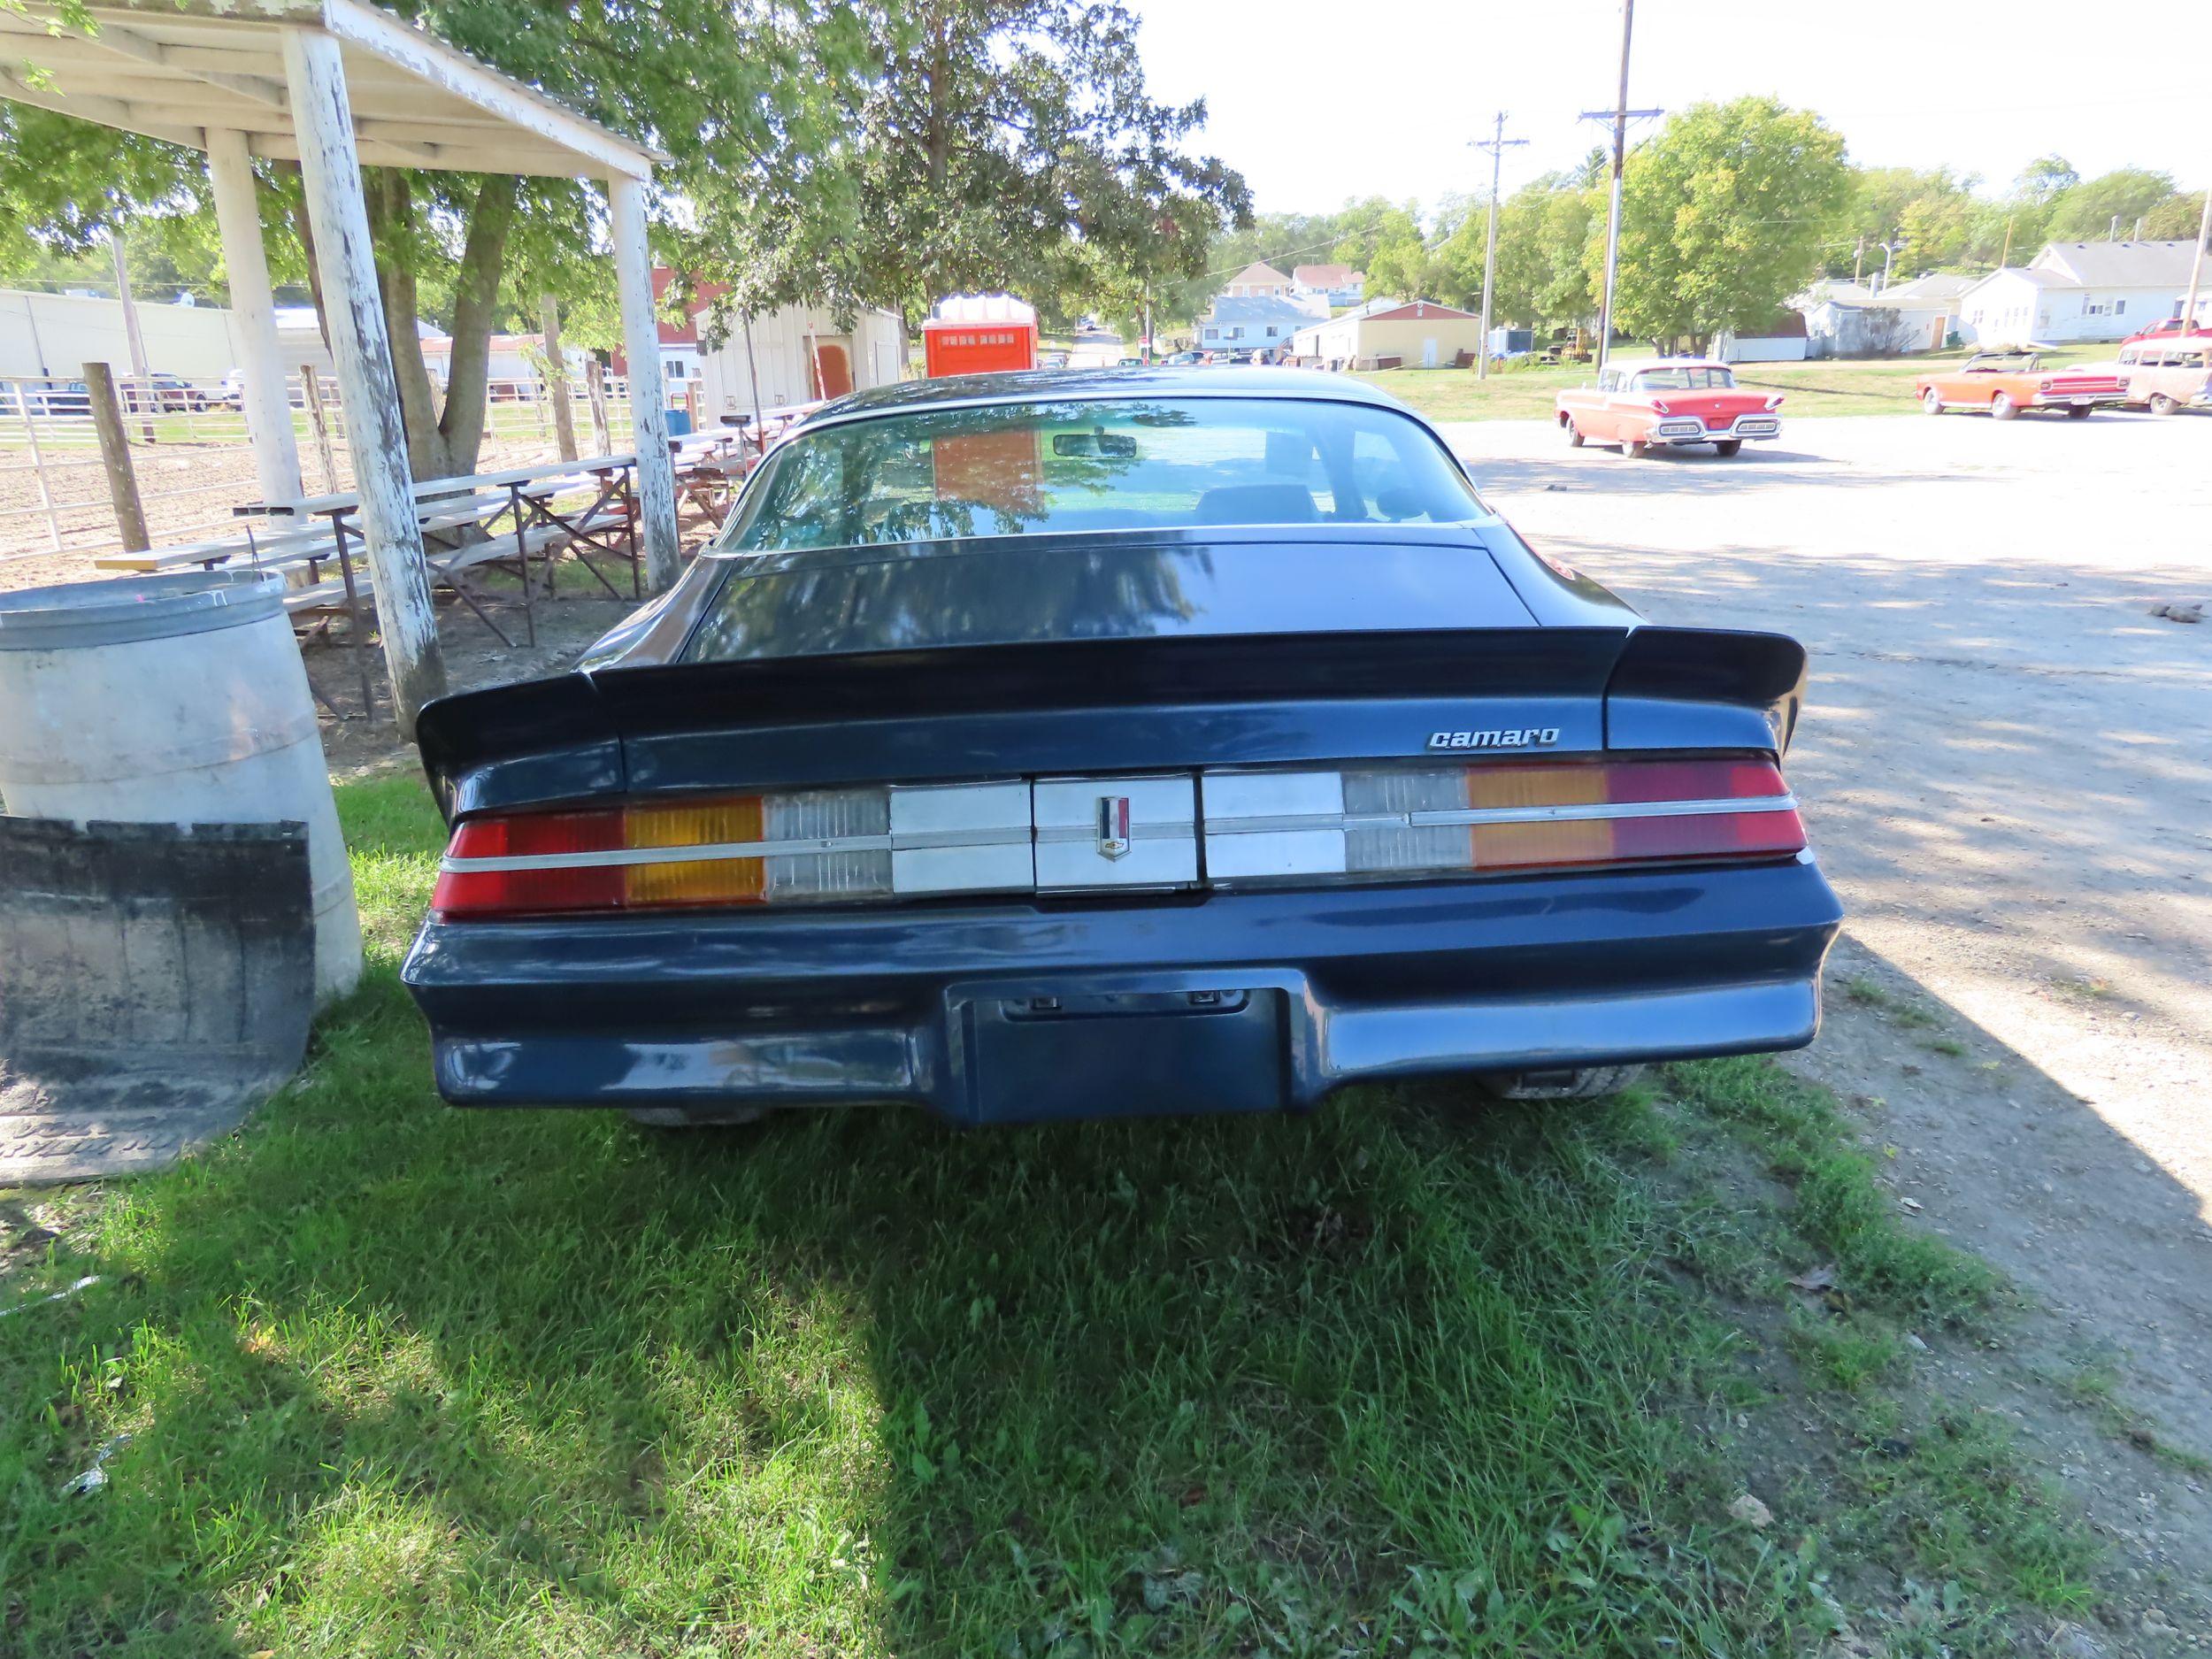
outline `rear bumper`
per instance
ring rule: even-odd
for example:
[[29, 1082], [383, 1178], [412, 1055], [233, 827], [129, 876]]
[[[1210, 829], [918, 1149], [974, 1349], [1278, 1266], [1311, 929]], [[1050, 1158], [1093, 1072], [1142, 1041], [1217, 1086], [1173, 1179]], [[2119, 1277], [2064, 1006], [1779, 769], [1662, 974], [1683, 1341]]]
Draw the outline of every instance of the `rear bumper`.
[[1656, 447], [1683, 447], [1723, 442], [1764, 441], [1779, 437], [1780, 418], [1770, 413], [1749, 413], [1736, 418], [1727, 427], [1711, 428], [1701, 420], [1663, 420], [1650, 428], [1646, 440]]
[[903, 1102], [971, 1125], [1097, 1116], [1303, 1109], [1352, 1080], [1460, 1071], [1511, 1071], [1787, 1048], [1809, 1043], [1816, 1030], [1819, 970], [1841, 915], [1816, 865], [1794, 862], [1745, 868], [1310, 891], [1223, 893], [1185, 902], [1017, 904], [941, 909], [425, 926], [403, 972], [432, 1025], [438, 1088], [463, 1105], [798, 1105]]

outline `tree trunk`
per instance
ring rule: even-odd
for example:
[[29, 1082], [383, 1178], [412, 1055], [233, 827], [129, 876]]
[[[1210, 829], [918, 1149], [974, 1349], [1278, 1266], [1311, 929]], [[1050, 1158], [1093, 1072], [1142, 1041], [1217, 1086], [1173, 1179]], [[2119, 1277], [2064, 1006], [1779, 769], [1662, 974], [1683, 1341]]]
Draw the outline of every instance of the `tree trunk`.
[[390, 344], [412, 478], [419, 480], [453, 475], [438, 418], [435, 391], [427, 374], [419, 337], [418, 282], [404, 247], [412, 229], [413, 208], [411, 181], [403, 171], [364, 168], [365, 194], [373, 239], [380, 298]]
[[300, 183], [300, 168], [297, 161], [283, 161], [274, 165], [288, 171], [297, 188], [287, 211], [304, 257], [307, 283], [319, 334], [326, 349], [329, 349], [329, 333], [315, 242], [305, 204], [303, 183]]
[[449, 380], [443, 413], [438, 425], [454, 475], [474, 471], [485, 426], [489, 342], [503, 269], [505, 250], [515, 216], [518, 180], [511, 174], [485, 175], [472, 209], [457, 281]]

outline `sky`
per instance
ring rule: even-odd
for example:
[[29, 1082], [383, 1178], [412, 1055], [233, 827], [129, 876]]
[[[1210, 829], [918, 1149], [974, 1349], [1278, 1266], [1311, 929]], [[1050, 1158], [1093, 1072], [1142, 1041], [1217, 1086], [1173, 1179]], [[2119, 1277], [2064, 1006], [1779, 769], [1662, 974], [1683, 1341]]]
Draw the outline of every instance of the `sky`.
[[[2055, 150], [2085, 176], [2131, 165], [2170, 171], [2185, 187], [2212, 182], [2212, 127], [2206, 127], [2203, 52], [2212, 0], [2136, 0], [2108, 15], [2091, 0], [1924, 0], [1863, 7], [1797, 0], [1637, 0], [1629, 105], [1667, 109], [1760, 92], [1818, 112], [1845, 136], [1852, 160], [1868, 165], [1949, 166], [2001, 188], [2034, 157]], [[1432, 209], [1448, 191], [1486, 192], [1490, 158], [1467, 146], [1507, 111], [1507, 137], [1530, 141], [1504, 153], [1503, 190], [1576, 161], [1606, 134], [1578, 112], [1612, 106], [1618, 82], [1619, 0], [1125, 0], [1141, 20], [1141, 46], [1152, 95], [1165, 103], [1205, 97], [1210, 120], [1194, 147], [1242, 171], [1261, 211], [1331, 211], [1352, 196], [1416, 197]], [[2154, 44], [2162, 26], [2190, 46], [2167, 53]]]

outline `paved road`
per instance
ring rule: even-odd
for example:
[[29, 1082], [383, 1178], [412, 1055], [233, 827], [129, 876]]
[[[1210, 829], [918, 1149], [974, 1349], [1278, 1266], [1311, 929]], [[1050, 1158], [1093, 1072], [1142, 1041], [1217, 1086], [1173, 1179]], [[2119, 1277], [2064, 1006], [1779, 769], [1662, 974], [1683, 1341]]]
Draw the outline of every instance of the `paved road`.
[[[1448, 429], [1494, 503], [1531, 541], [1586, 569], [1659, 620], [1782, 629], [1804, 640], [1814, 657], [1811, 701], [1790, 765], [1825, 868], [1847, 900], [1850, 945], [1831, 982], [1831, 1022], [1807, 1065], [1843, 1088], [1882, 1096], [1904, 1148], [1898, 1177], [1944, 1225], [2149, 1362], [2172, 1409], [2212, 1431], [2212, 628], [2153, 618], [2154, 603], [2212, 598], [2212, 418], [2101, 415], [2086, 422], [1919, 417], [1792, 421], [1780, 442], [1726, 462], [1705, 456], [1626, 461], [1609, 450], [1575, 450], [1541, 423], [1466, 423]], [[1970, 1055], [1946, 1056], [1928, 1032], [1849, 1006], [1837, 985], [1856, 974], [1933, 1002]]]

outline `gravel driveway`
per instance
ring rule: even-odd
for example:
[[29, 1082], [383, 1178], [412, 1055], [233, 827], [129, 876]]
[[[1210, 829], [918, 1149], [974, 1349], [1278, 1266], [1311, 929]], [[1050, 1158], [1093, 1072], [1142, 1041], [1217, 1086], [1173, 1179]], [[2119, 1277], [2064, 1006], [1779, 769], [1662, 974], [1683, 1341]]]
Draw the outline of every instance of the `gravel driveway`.
[[[2212, 1453], [2212, 418], [2101, 415], [2086, 422], [1915, 417], [1789, 421], [1780, 441], [1725, 462], [1702, 453], [1628, 462], [1610, 450], [1572, 450], [1547, 423], [1466, 423], [1446, 428], [1494, 502], [1532, 543], [1586, 569], [1659, 621], [1778, 629], [1804, 640], [1814, 658], [1810, 703], [1790, 766], [1822, 859], [1849, 909], [1846, 943], [1830, 979], [1827, 1025], [1802, 1068], [1879, 1110], [1900, 1190], [1931, 1224], [1995, 1261], [2052, 1306], [2082, 1365], [2124, 1362], [2134, 1395], [2200, 1452]], [[2208, 620], [2193, 626], [2152, 616], [2156, 604], [2205, 601]]]

